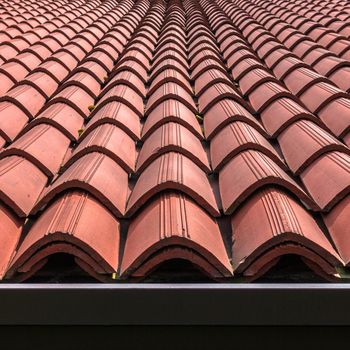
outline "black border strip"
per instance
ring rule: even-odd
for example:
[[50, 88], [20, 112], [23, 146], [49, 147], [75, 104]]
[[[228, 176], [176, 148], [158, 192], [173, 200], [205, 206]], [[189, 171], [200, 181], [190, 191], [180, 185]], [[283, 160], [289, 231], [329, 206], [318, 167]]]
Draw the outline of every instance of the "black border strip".
[[0, 325], [200, 325], [235, 326], [268, 325], [350, 325], [350, 285], [344, 284], [0, 284]]

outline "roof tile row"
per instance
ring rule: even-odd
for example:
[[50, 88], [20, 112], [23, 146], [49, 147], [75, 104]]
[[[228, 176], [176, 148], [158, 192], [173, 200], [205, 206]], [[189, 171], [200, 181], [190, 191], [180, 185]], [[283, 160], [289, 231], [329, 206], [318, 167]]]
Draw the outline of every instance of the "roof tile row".
[[129, 1], [49, 1], [6, 4], [0, 14], [0, 208], [2, 237], [0, 255], [0, 276], [20, 281], [37, 276], [53, 255], [63, 253], [73, 256], [76, 264], [99, 282], [119, 278], [144, 279], [168, 261], [176, 259], [187, 260], [213, 280], [231, 279], [235, 274], [249, 281], [262, 277], [284, 256], [297, 255], [317, 275], [329, 280], [339, 279], [339, 267], [349, 264], [350, 250], [347, 228], [350, 191], [350, 159], [349, 86], [346, 77], [350, 73], [349, 48], [350, 7], [343, 1], [320, 0], [315, 7], [305, 0], [213, 0]]

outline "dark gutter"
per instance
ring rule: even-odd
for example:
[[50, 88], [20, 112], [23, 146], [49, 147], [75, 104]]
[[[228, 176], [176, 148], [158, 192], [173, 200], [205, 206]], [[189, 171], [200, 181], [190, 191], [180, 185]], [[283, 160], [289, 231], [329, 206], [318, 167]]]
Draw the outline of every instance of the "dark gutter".
[[350, 325], [350, 285], [346, 284], [78, 284], [0, 284], [0, 325], [136, 325], [140, 326], [161, 325], [201, 325], [234, 326], [313, 325], [317, 326], [332, 325]]

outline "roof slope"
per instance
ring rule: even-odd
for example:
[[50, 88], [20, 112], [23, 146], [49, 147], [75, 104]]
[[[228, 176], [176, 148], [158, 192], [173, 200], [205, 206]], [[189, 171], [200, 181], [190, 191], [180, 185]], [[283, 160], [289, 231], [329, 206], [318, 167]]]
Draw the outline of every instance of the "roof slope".
[[[350, 5], [344, 0], [168, 0], [120, 0], [41, 0], [2, 1], [0, 13], [0, 277], [5, 280], [24, 281], [39, 275], [58, 254], [72, 259], [74, 266], [98, 281], [151, 279], [161, 267], [168, 266], [167, 279], [171, 280], [183, 267], [179, 260], [187, 261], [206, 278], [218, 281], [252, 281], [263, 277], [291, 256], [298, 256], [304, 270], [327, 280], [337, 280], [350, 262]], [[282, 273], [288, 279], [288, 270], [296, 261], [290, 259]], [[48, 275], [55, 276], [56, 269], [49, 270]]]

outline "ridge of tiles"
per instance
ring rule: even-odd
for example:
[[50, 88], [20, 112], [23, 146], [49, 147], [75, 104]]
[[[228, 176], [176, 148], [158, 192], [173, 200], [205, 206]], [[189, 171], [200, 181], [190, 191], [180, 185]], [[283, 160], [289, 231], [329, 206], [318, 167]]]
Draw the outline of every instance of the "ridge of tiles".
[[[30, 1], [3, 3], [0, 12], [0, 280], [25, 281], [45, 276], [55, 280], [55, 271], [67, 263], [80, 276], [88, 276], [101, 282], [156, 280], [165, 268], [165, 281], [185, 279], [190, 264], [202, 278], [218, 281], [252, 281], [266, 278], [279, 268], [287, 281], [293, 263], [320, 280], [337, 281], [347, 277], [350, 259], [350, 8], [345, 0], [198, 0], [147, 0]], [[56, 256], [64, 257], [51, 269]]]

